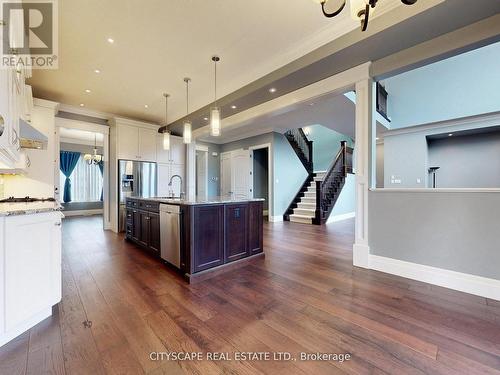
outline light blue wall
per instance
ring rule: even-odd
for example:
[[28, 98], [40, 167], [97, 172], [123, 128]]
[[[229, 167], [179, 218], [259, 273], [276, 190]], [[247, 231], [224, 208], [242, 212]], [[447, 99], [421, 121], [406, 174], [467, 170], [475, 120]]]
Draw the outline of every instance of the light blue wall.
[[308, 174], [295, 152], [284, 135], [277, 133], [273, 133], [274, 178], [273, 190], [274, 198], [274, 209], [273, 216], [279, 216], [283, 215], [308, 176]]
[[328, 168], [340, 149], [340, 142], [344, 140], [347, 141], [349, 146], [352, 147], [352, 140], [347, 136], [318, 124], [319, 125], [312, 125], [307, 127], [309, 133], [306, 137], [311, 141], [313, 141], [313, 151], [314, 171], [324, 171]]
[[473, 51], [399, 75], [385, 80], [384, 83], [389, 95], [389, 115], [392, 119], [391, 128], [398, 128], [463, 117], [498, 111], [500, 110], [500, 71], [499, 67], [500, 55], [500, 42], [492, 45]]
[[332, 218], [335, 216], [353, 213], [355, 212], [356, 205], [355, 198], [355, 174], [348, 174], [343, 188], [337, 201], [329, 217]]

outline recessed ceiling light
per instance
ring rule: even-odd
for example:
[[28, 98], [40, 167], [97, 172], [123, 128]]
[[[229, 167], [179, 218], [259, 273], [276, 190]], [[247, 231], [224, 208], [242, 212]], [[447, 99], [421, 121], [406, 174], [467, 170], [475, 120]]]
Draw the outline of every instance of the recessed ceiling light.
[[146, 108], [148, 108], [150, 107], [146, 104], [145, 103], [144, 108], [148, 109]]
[[202, 118], [206, 121], [208, 121], [208, 117], [206, 117]]
[[449, 138], [450, 137], [454, 135], [451, 133], [448, 134]]
[[89, 89], [85, 89], [86, 94], [87, 93], [91, 93], [91, 90]]
[[101, 73], [102, 72], [98, 69], [96, 69], [93, 71], [97, 74]]
[[272, 87], [274, 88], [270, 88], [269, 91], [271, 93], [275, 93], [277, 91], [276, 88]]
[[114, 39], [112, 38], [107, 38], [107, 41], [111, 44], [115, 43], [114, 42]]
[[86, 105], [84, 103], [80, 103], [80, 107], [84, 107]]
[[232, 105], [231, 107], [232, 109], [236, 109], [238, 107], [236, 105]]
[[309, 106], [314, 106], [316, 104], [312, 102], [313, 103], [309, 103]]
[[375, 138], [376, 140], [380, 140], [380, 138], [378, 137]]

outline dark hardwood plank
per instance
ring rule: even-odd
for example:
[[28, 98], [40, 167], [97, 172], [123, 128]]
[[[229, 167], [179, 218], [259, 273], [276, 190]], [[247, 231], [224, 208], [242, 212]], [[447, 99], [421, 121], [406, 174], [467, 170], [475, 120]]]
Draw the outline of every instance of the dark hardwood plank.
[[26, 374], [26, 370], [27, 366], [29, 345], [30, 333], [26, 332], [0, 348], [0, 374], [12, 374], [19, 375]]

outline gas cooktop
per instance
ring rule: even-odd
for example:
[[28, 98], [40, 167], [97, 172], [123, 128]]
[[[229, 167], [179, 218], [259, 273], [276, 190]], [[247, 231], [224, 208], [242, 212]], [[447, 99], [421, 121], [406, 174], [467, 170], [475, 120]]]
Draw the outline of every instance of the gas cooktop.
[[42, 202], [53, 202], [56, 200], [53, 198], [34, 198], [27, 196], [28, 197], [21, 198], [11, 197], [4, 199], [0, 200], [0, 203], [21, 203]]

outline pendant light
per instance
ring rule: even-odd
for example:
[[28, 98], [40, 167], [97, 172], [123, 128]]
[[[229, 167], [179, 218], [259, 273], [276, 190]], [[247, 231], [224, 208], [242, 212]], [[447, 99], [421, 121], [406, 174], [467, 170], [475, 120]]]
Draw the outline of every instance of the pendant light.
[[217, 62], [221, 61], [219, 57], [215, 55], [211, 58], [214, 63], [215, 80], [214, 87], [214, 106], [210, 110], [210, 130], [211, 136], [220, 136], [221, 132], [221, 116], [220, 109], [217, 105]]
[[90, 165], [97, 165], [101, 163], [103, 159], [102, 155], [98, 154], [97, 143], [97, 134], [94, 134], [94, 143], [93, 154], [85, 154], [83, 158], [89, 166]]
[[170, 95], [166, 93], [162, 94], [165, 98], [165, 129], [163, 133], [163, 149], [166, 150], [170, 150], [170, 133], [167, 128], [168, 124], [167, 116], [168, 114], [168, 98]]
[[[190, 121], [186, 120], [184, 123], [183, 139], [185, 144], [190, 144], [192, 139], [192, 125]], [[191, 79], [187, 77], [183, 79], [186, 84], [186, 116], [190, 115], [189, 114], [189, 84], [191, 80]]]

